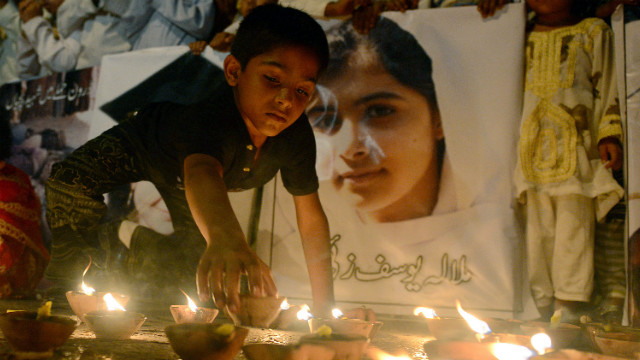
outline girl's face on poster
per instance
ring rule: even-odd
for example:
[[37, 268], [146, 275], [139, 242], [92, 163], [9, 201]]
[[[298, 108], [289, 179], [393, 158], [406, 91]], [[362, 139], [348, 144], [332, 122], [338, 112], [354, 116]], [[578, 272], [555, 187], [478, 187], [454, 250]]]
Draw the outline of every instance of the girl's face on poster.
[[[430, 215], [436, 200], [439, 182], [439, 174], [436, 145], [443, 136], [439, 115], [432, 114], [430, 105], [423, 95], [399, 82], [379, 65], [353, 66], [337, 78], [317, 87], [316, 95], [308, 107], [307, 113], [319, 141], [319, 164], [330, 164], [332, 184], [342, 197], [347, 199], [359, 210], [379, 222], [395, 221]], [[323, 157], [323, 144], [330, 146], [330, 158]]]

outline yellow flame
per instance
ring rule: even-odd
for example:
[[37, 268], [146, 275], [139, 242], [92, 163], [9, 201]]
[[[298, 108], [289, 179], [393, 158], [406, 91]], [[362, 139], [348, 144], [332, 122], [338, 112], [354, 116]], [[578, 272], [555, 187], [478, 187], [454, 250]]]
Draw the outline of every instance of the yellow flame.
[[300, 309], [297, 313], [297, 318], [300, 320], [308, 320], [312, 318], [314, 318], [313, 317], [310, 311], [310, 307], [308, 305], [304, 304], [301, 307], [301, 311]]
[[499, 360], [526, 360], [535, 355], [533, 351], [523, 346], [507, 343], [491, 343], [491, 351], [494, 356]]
[[92, 259], [93, 258], [89, 257], [89, 263], [83, 272], [82, 277], [82, 281], [81, 286], [82, 292], [88, 295], [92, 295], [95, 293], [95, 289], [86, 285], [84, 281], [84, 277], [86, 274], [91, 265], [92, 261]]
[[411, 357], [404, 355], [392, 355], [372, 345], [368, 345], [366, 352], [367, 356], [374, 360], [411, 360]]
[[343, 318], [345, 317], [343, 313], [340, 309], [336, 308], [332, 309], [332, 314], [334, 318], [339, 319]]
[[413, 312], [414, 316], [418, 316], [421, 315], [425, 317], [426, 318], [431, 319], [438, 318], [438, 317], [434, 309], [423, 307], [416, 307]]
[[481, 335], [487, 335], [491, 333], [491, 330], [487, 323], [479, 319], [462, 309], [460, 302], [456, 299], [456, 305], [457, 309], [460, 314], [466, 321], [471, 329], [477, 333]]
[[106, 304], [109, 311], [117, 310], [126, 311], [126, 309], [115, 299], [111, 293], [106, 293], [103, 298]]
[[531, 339], [531, 343], [533, 347], [538, 353], [539, 355], [543, 355], [546, 351], [548, 349], [552, 348], [552, 341], [550, 337], [546, 334], [544, 333], [538, 333], [534, 335], [533, 335]]
[[192, 300], [181, 288], [180, 291], [184, 294], [187, 299], [188, 303], [188, 306], [192, 312], [196, 312], [198, 308], [196, 304]]
[[282, 303], [280, 307], [282, 311], [283, 310], [288, 310], [291, 306], [286, 299], [282, 302]]

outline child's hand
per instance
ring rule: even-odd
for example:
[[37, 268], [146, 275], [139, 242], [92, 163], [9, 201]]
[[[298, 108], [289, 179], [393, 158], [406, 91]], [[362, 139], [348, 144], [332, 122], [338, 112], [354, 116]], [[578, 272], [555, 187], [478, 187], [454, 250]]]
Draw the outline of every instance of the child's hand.
[[618, 139], [614, 137], [607, 137], [600, 140], [598, 144], [599, 154], [600, 152], [601, 161], [606, 164], [605, 168], [609, 169], [610, 168], [614, 170], [621, 170], [623, 163], [623, 159], [622, 148]]
[[207, 45], [207, 41], [194, 41], [189, 44], [189, 47], [191, 51], [194, 55], [199, 55], [203, 52]]
[[418, 0], [388, 0], [385, 5], [385, 11], [399, 11], [403, 12], [407, 10], [414, 9], [416, 9], [418, 5]]
[[228, 52], [236, 35], [224, 32], [218, 32], [214, 37], [209, 44], [212, 48], [218, 51], [224, 52]]
[[596, 16], [600, 18], [607, 18], [611, 16], [618, 6], [622, 4], [625, 5], [638, 5], [640, 1], [636, 0], [611, 0], [599, 6], [596, 10]]
[[375, 26], [379, 17], [380, 13], [384, 10], [382, 2], [373, 0], [365, 1], [358, 0], [354, 9], [353, 16], [353, 26], [356, 31], [361, 34], [368, 34]]
[[349, 15], [353, 13], [356, 0], [339, 0], [330, 2], [326, 6], [324, 15], [327, 17], [335, 17]]
[[486, 18], [494, 15], [496, 11], [501, 9], [505, 4], [509, 2], [509, 0], [479, 0], [478, 2], [477, 9], [481, 14], [483, 18]]
[[23, 23], [25, 23], [35, 17], [43, 15], [43, 6], [41, 2], [36, 0], [23, 0], [18, 4], [20, 18]]

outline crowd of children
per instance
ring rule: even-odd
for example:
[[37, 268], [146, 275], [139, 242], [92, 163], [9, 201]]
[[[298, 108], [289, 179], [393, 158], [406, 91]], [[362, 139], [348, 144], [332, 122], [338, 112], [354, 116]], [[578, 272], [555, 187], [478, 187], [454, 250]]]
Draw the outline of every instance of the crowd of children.
[[[526, 237], [528, 269], [533, 297], [543, 319], [574, 323], [587, 312], [600, 320], [620, 322], [626, 286], [624, 272], [624, 184], [620, 175], [623, 162], [623, 136], [616, 82], [613, 34], [605, 20], [619, 4], [638, 7], [638, 0], [585, 1], [571, 0], [525, 0], [532, 15], [526, 38], [524, 99], [517, 163], [514, 175], [516, 192], [526, 215]], [[124, 0], [0, 0], [0, 84], [49, 74], [98, 65], [102, 55], [159, 46], [188, 45], [197, 55], [208, 45], [217, 50], [232, 52], [239, 22], [256, 7], [270, 2], [301, 9], [316, 18], [352, 17], [353, 28], [366, 35], [375, 25], [382, 11], [405, 11], [420, 8], [475, 4], [483, 17], [493, 16], [508, 0], [447, 1], [425, 0], [237, 0], [159, 1], [147, 2]], [[265, 270], [259, 270], [266, 292], [272, 292], [270, 279]], [[216, 285], [205, 280], [198, 285], [205, 288]], [[328, 303], [331, 295], [318, 296]], [[317, 287], [330, 293], [325, 283]], [[204, 277], [214, 276], [201, 268]], [[304, 193], [314, 193], [311, 185]], [[323, 267], [321, 282], [326, 280]], [[196, 223], [203, 221], [196, 213]]]

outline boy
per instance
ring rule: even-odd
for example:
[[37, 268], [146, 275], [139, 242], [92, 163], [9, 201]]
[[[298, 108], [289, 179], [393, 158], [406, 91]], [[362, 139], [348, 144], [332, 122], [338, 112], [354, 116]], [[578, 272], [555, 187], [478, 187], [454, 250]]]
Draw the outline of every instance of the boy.
[[188, 106], [166, 103], [153, 104], [142, 110], [132, 119], [119, 124], [83, 146], [54, 168], [47, 185], [47, 217], [53, 233], [52, 260], [46, 274], [54, 281], [79, 275], [73, 272], [86, 265], [90, 254], [106, 257], [104, 263], [113, 269], [123, 244], [114, 236], [100, 236], [103, 231], [123, 234], [122, 226], [105, 221], [106, 208], [101, 195], [123, 184], [144, 180], [153, 182], [167, 204], [176, 232], [183, 234], [170, 244], [138, 244], [134, 239], [128, 247], [127, 267], [130, 275], [144, 268], [171, 271], [172, 266], [197, 263], [197, 284], [201, 300], [208, 300], [212, 294], [218, 307], [227, 306], [232, 313], [238, 311], [240, 275], [247, 273], [251, 293], [255, 295], [274, 295], [277, 291], [269, 269], [249, 247], [230, 205], [227, 192], [252, 188], [266, 184], [280, 169], [285, 186], [294, 198], [299, 228], [310, 275], [314, 301], [314, 314], [328, 315], [333, 303], [328, 222], [317, 196], [318, 181], [315, 171], [315, 142], [310, 124], [303, 112], [315, 88], [316, 79], [328, 62], [328, 47], [324, 32], [314, 19], [300, 11], [271, 4], [255, 8], [242, 22], [229, 55], [224, 62], [225, 83], [215, 84], [216, 95], [204, 102]]

